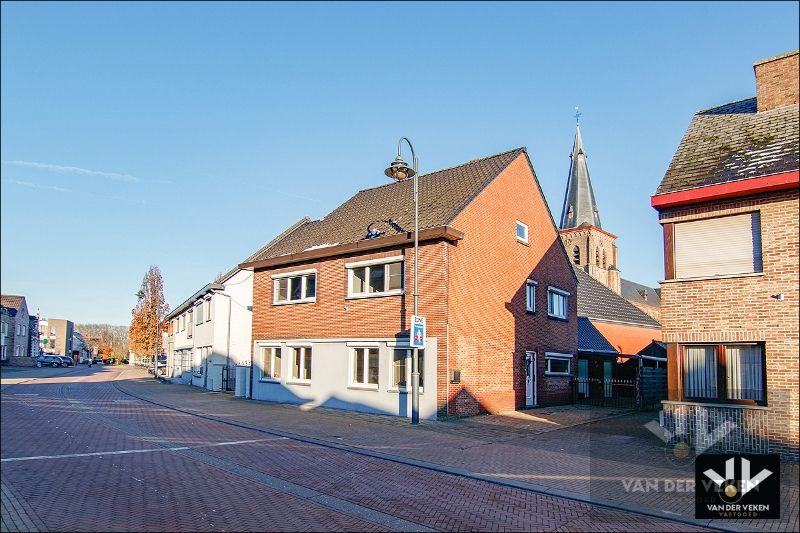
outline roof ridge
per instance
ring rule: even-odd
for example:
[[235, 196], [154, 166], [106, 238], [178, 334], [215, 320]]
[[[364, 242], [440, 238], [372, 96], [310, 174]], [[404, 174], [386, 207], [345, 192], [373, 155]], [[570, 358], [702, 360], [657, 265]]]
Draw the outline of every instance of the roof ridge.
[[732, 105], [735, 104], [757, 99], [757, 96], [752, 96], [741, 99], [715, 105], [695, 111], [695, 115], [711, 110]]
[[[424, 174], [420, 174], [419, 177], [420, 178], [447, 171], [452, 170], [479, 162], [509, 154], [516, 151], [520, 151], [527, 152], [527, 149], [524, 145], [516, 148], [510, 149], [503, 152], [483, 157], [474, 158], [466, 162], [428, 172]], [[378, 185], [359, 190], [358, 193], [393, 185], [413, 179], [414, 178], [407, 178], [405, 179]]]
[[310, 216], [304, 216], [299, 220], [252, 254], [246, 259], [222, 275], [217, 277], [212, 283], [221, 283], [239, 270], [239, 264], [249, 262], [266, 251], [273, 246], [284, 239], [301, 226], [311, 222]]

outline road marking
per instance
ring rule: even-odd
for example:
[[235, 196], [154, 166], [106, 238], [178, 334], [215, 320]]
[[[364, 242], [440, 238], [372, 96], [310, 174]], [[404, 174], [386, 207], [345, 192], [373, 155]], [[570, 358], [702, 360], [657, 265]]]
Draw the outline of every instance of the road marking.
[[169, 447], [127, 450], [123, 450], [100, 452], [94, 452], [54, 455], [33, 456], [8, 458], [1, 459], [0, 462], [15, 462], [36, 460], [69, 458], [132, 454], [139, 453], [159, 452], [170, 451], [183, 451], [201, 448], [249, 444], [277, 439], [271, 438], [269, 439], [258, 439], [234, 441], [193, 446]]
[[15, 393], [12, 395], [17, 396], [39, 396], [39, 394], [37, 393]]

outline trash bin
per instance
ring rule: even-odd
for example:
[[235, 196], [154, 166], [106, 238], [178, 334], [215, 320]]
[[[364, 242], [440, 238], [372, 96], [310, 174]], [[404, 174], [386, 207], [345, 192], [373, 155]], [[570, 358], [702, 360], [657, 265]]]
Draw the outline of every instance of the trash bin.
[[246, 398], [250, 396], [250, 376], [251, 366], [236, 366], [236, 376], [234, 396], [240, 398]]

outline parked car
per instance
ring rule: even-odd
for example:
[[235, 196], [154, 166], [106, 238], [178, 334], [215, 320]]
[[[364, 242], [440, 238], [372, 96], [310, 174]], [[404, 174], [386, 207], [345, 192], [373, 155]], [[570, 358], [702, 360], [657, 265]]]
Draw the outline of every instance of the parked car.
[[92, 359], [92, 363], [95, 364], [102, 363], [103, 361], [102, 357], [98, 356], [94, 356]]
[[116, 359], [112, 358], [108, 358], [110, 359], [106, 359], [102, 362], [107, 365], [111, 365], [116, 364]]
[[63, 362], [59, 356], [53, 355], [44, 355], [37, 357], [36, 362], [36, 367], [50, 366], [55, 367], [63, 366]]
[[61, 359], [63, 367], [74, 366], [75, 364], [74, 360], [70, 357], [66, 356], [57, 356]]
[[[157, 364], [159, 372], [164, 375], [167, 364], [167, 359], [166, 355], [160, 355], [157, 360]], [[148, 368], [148, 373], [153, 373], [154, 369], [153, 363], [151, 363]]]

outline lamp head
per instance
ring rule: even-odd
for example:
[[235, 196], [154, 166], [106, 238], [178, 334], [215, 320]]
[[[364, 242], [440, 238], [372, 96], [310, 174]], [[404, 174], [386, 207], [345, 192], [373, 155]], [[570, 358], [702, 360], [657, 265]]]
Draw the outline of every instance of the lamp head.
[[385, 174], [389, 177], [398, 181], [406, 179], [414, 176], [415, 172], [402, 158], [399, 154], [396, 158], [385, 171]]

